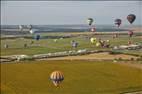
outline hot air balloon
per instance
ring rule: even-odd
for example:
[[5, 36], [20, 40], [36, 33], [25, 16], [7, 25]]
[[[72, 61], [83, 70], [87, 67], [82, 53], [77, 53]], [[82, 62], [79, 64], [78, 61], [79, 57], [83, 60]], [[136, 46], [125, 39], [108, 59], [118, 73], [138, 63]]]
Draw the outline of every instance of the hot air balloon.
[[128, 43], [128, 45], [131, 45], [132, 43], [133, 42], [129, 40]]
[[115, 25], [117, 25], [119, 27], [121, 24], [121, 19], [115, 19]]
[[91, 32], [96, 32], [96, 28], [94, 27], [95, 28], [91, 28]]
[[59, 86], [60, 83], [64, 80], [64, 76], [62, 72], [58, 71], [55, 71], [51, 73], [50, 78], [55, 86]]
[[97, 42], [96, 45], [96, 47], [99, 47], [101, 45], [100, 42]]
[[91, 38], [90, 40], [92, 44], [95, 44], [97, 41], [97, 39], [95, 38]]
[[72, 45], [73, 48], [77, 48], [78, 46], [78, 42], [73, 42]]
[[40, 35], [36, 35], [35, 38], [37, 41], [40, 39]]
[[32, 29], [32, 25], [27, 25], [27, 27], [30, 31]]
[[134, 34], [132, 30], [131, 29], [128, 33], [129, 37], [133, 37], [131, 36]]
[[94, 21], [93, 18], [88, 18], [87, 21], [88, 24], [91, 25], [92, 25], [93, 21]]
[[34, 34], [36, 30], [34, 29], [30, 29], [29, 33], [30, 32], [32, 34]]
[[22, 31], [23, 30], [23, 26], [21, 25], [19, 25], [19, 30]]
[[129, 14], [127, 17], [127, 19], [131, 25], [135, 20], [136, 18], [137, 17], [133, 14]]

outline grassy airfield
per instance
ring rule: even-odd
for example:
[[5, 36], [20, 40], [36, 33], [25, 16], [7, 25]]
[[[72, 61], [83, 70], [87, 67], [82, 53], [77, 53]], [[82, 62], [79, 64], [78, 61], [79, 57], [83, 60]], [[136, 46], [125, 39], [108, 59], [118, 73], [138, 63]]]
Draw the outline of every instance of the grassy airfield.
[[[142, 91], [142, 69], [131, 66], [124, 65], [119, 63], [114, 63], [111, 61], [103, 61], [83, 60], [51, 60], [47, 61], [26, 61], [6, 63], [1, 63], [1, 94], [119, 94], [127, 92]], [[93, 50], [105, 50], [107, 51], [112, 49], [110, 48], [105, 48], [97, 47], [91, 43], [89, 38], [83, 35], [78, 35], [78, 36], [70, 38], [58, 39], [57, 42], [53, 41], [56, 39], [43, 39], [36, 41], [33, 39], [22, 38], [10, 39], [1, 39], [1, 56], [9, 55], [24, 54], [28, 55], [41, 54], [53, 52], [67, 51], [72, 50], [84, 49]], [[128, 35], [121, 35], [117, 38], [113, 39], [111, 35], [106, 34], [102, 35], [91, 35], [90, 37], [100, 38], [103, 40], [110, 40], [111, 46], [127, 45], [129, 40]], [[61, 83], [60, 87], [55, 87], [49, 79], [50, 73], [55, 70], [59, 70], [63, 72], [65, 78], [63, 82]], [[142, 50], [123, 50], [119, 52], [140, 55], [142, 55]], [[133, 35], [135, 36], [130, 39], [134, 43], [142, 43], [142, 37]], [[74, 49], [71, 46], [71, 40], [76, 40], [79, 44], [78, 48]], [[132, 61], [132, 63], [137, 64], [137, 63], [142, 64], [142, 61]], [[43, 37], [49, 35], [55, 35], [48, 33], [41, 35]], [[9, 48], [4, 48], [4, 44], [9, 44]], [[28, 44], [28, 48], [24, 48], [24, 43]], [[35, 44], [30, 44], [32, 40]], [[127, 63], [130, 61], [122, 61]]]
[[[57, 39], [57, 42], [55, 42], [55, 39], [41, 39], [38, 41], [37, 41], [33, 39], [20, 38], [12, 39], [2, 39], [1, 42], [1, 55], [7, 55], [24, 54], [28, 55], [41, 54], [53, 52], [57, 52], [73, 50], [83, 49], [94, 50], [111, 50], [111, 48], [106, 48], [96, 47], [95, 45], [91, 44], [89, 37], [96, 37], [97, 39], [101, 38], [103, 40], [110, 40], [110, 42], [111, 46], [126, 45], [128, 44], [129, 39], [128, 35], [121, 35], [117, 38], [113, 39], [112, 36], [113, 35], [94, 35], [92, 34], [85, 36], [85, 34], [83, 35], [78, 35], [79, 36], [68, 38], [61, 39], [63, 38]], [[137, 36], [133, 35], [135, 36], [131, 38], [132, 43], [142, 43], [142, 38], [139, 36]], [[45, 33], [47, 34], [42, 34], [41, 37], [49, 36], [60, 35], [61, 36], [66, 34], [67, 33], [62, 33], [58, 35], [58, 33]], [[71, 46], [71, 40], [74, 40], [78, 42], [79, 44], [78, 48], [74, 49]], [[142, 53], [138, 53], [142, 50], [125, 51], [127, 50], [121, 52], [131, 53], [140, 54], [142, 55]], [[4, 44], [9, 44], [9, 48], [7, 49], [4, 48]], [[24, 44], [26, 44], [29, 46], [26, 48], [24, 48]], [[34, 41], [33, 45], [32, 43], [31, 45], [31, 41]]]
[[[61, 61], [30, 61], [15, 63], [5, 64], [1, 64], [1, 85], [2, 93], [0, 94], [121, 94], [119, 93], [138, 91], [142, 90], [142, 71], [141, 69], [130, 66], [125, 66], [118, 63], [113, 63], [110, 61], [97, 61], [99, 62], [93, 61], [67, 61], [63, 60]], [[55, 70], [61, 70], [64, 74], [65, 80], [61, 83], [60, 87], [55, 87], [49, 79], [50, 73]], [[142, 63], [142, 62], [136, 62], [138, 63]]]

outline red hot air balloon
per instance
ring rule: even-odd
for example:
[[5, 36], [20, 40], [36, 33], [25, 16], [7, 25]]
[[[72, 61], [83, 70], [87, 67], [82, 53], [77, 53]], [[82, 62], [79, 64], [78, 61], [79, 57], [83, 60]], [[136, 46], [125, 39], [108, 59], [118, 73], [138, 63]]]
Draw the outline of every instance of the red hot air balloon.
[[137, 17], [133, 14], [129, 14], [127, 17], [127, 19], [131, 25], [135, 20], [136, 18]]
[[133, 37], [131, 36], [134, 34], [132, 30], [131, 29], [128, 33], [129, 37]]
[[120, 26], [122, 21], [120, 20], [122, 19], [115, 19], [115, 25], [117, 25], [119, 27]]

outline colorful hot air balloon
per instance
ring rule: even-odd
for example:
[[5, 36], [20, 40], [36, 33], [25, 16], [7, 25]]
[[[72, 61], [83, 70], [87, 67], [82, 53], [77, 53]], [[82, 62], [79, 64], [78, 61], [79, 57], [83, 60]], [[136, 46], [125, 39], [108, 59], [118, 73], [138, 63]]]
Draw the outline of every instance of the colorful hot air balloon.
[[87, 21], [88, 24], [91, 25], [92, 25], [93, 21], [94, 21], [93, 18], [88, 18]]
[[55, 86], [59, 86], [60, 83], [64, 80], [64, 76], [62, 72], [58, 71], [55, 71], [51, 73], [50, 78]]
[[94, 27], [95, 28], [91, 28], [91, 32], [96, 32], [96, 28]]
[[137, 17], [133, 14], [129, 14], [127, 17], [127, 19], [131, 25], [135, 20], [136, 18]]
[[119, 27], [120, 26], [122, 21], [120, 20], [122, 19], [115, 19], [115, 25], [117, 25]]
[[134, 34], [132, 30], [131, 29], [128, 33], [129, 37], [133, 37], [131, 36]]

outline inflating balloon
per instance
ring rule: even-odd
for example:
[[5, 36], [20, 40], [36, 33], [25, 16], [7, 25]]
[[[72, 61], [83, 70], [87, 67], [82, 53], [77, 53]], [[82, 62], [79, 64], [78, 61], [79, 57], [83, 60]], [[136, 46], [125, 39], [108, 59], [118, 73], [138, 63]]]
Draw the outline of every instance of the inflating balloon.
[[32, 34], [36, 33], [35, 32], [35, 30], [34, 29], [30, 29], [29, 33], [30, 32]]
[[95, 38], [91, 38], [90, 40], [92, 44], [96, 43], [97, 41], [97, 39]]
[[57, 42], [57, 39], [54, 39], [54, 42]]
[[128, 45], [132, 44], [132, 42], [130, 41], [128, 41]]
[[92, 25], [93, 21], [94, 21], [93, 18], [88, 18], [87, 21], [89, 25]]
[[78, 44], [78, 42], [73, 42], [72, 45], [72, 47], [77, 48]]
[[27, 25], [27, 28], [31, 30], [33, 28], [32, 25]]
[[119, 27], [120, 26], [122, 21], [120, 20], [122, 19], [115, 19], [115, 25], [117, 25]]
[[110, 40], [106, 40], [106, 42], [110, 42]]
[[96, 32], [96, 28], [94, 27], [95, 28], [91, 28], [91, 32]]
[[127, 19], [131, 25], [135, 20], [136, 18], [137, 17], [133, 14], [129, 14], [127, 17]]
[[131, 29], [128, 33], [129, 37], [133, 37], [131, 36], [134, 34], [132, 30]]
[[50, 78], [55, 86], [59, 86], [60, 83], [64, 80], [64, 76], [62, 72], [58, 71], [55, 71], [51, 73]]
[[40, 39], [40, 35], [36, 35], [35, 38], [37, 41]]
[[99, 47], [101, 45], [98, 41], [96, 44], [96, 47]]
[[23, 30], [23, 26], [21, 25], [19, 25], [19, 30], [22, 31]]

